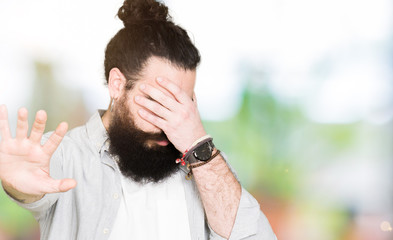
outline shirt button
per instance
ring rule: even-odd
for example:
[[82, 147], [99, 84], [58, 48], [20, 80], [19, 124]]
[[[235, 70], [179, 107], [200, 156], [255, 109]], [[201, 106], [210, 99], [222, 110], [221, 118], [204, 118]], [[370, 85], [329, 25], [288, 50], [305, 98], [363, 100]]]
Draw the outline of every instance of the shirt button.
[[119, 196], [116, 192], [114, 195], [113, 193], [113, 198], [116, 199], [120, 198], [119, 197]]
[[104, 234], [107, 234], [109, 231], [108, 227], [107, 229], [106, 227], [103, 231]]

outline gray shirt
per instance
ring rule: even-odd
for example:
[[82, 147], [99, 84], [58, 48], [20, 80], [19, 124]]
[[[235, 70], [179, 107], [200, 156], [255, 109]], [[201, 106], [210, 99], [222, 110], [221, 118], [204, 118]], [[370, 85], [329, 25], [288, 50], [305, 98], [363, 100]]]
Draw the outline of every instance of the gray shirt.
[[[56, 179], [69, 178], [74, 178], [78, 182], [77, 187], [65, 193], [47, 194], [39, 201], [29, 204], [24, 204], [16, 201], [18, 205], [31, 211], [39, 223], [41, 232], [41, 239], [54, 239], [59, 240], [82, 239], [107, 240], [111, 234], [111, 230], [115, 221], [119, 207], [122, 194], [122, 186], [120, 180], [121, 175], [112, 156], [108, 153], [109, 145], [108, 136], [101, 119], [102, 111], [97, 111], [86, 124], [69, 131], [51, 159], [50, 168], [51, 176]], [[272, 240], [276, 239], [267, 219], [261, 211], [258, 203], [243, 187], [239, 206], [230, 239], [251, 239]], [[194, 180], [189, 181], [183, 178], [183, 184], [186, 200], [189, 219], [190, 231], [192, 240], [203, 240], [207, 239], [218, 240], [224, 239], [215, 233], [208, 224], [204, 211]], [[182, 175], [186, 176], [187, 170], [182, 167]], [[50, 134], [46, 134], [43, 141], [48, 138]]]

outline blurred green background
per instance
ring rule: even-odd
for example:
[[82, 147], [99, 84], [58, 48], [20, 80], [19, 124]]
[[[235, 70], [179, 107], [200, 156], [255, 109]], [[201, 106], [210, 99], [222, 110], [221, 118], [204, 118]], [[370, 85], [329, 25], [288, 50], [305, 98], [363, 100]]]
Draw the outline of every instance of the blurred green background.
[[[187, 29], [202, 55], [202, 63], [199, 68], [196, 90], [200, 111], [207, 131], [214, 137], [216, 145], [227, 154], [243, 185], [256, 197], [280, 240], [310, 239], [327, 240], [384, 240], [393, 239], [392, 227], [393, 223], [393, 151], [393, 66], [393, 3], [387, 0], [339, 1], [306, 0], [286, 1], [191, 1], [170, 0], [164, 1], [170, 8], [175, 21]], [[60, 121], [67, 121], [72, 128], [83, 124], [97, 108], [107, 108], [110, 99], [103, 84], [103, 53], [107, 42], [122, 25], [114, 16], [122, 1], [41, 1], [0, 1], [0, 104], [8, 105], [11, 128], [15, 128], [17, 109], [26, 106], [31, 114], [40, 109], [47, 110], [49, 119], [47, 131], [53, 130]], [[30, 213], [18, 207], [0, 191], [0, 240], [39, 239], [37, 226]]]

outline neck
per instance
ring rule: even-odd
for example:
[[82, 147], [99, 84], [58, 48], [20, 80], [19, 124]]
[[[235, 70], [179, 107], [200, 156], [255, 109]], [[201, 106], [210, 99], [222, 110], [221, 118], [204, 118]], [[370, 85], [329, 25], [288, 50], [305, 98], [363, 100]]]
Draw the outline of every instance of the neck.
[[104, 126], [107, 131], [108, 131], [111, 121], [112, 117], [112, 113], [109, 111], [111, 110], [107, 110], [102, 117], [102, 121]]

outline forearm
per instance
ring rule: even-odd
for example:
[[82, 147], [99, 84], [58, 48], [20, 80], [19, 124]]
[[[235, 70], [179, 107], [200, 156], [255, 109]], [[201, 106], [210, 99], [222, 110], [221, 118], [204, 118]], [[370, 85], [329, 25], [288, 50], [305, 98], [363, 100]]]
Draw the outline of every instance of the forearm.
[[236, 214], [238, 209], [241, 196], [241, 187], [237, 180], [222, 157], [223, 156], [219, 155], [217, 157], [207, 164], [193, 169], [193, 173], [205, 210], [210, 227], [218, 234], [226, 238], [229, 238], [236, 218]]
[[27, 194], [20, 192], [8, 184], [3, 181], [2, 184], [4, 191], [11, 197], [17, 201], [26, 204], [35, 202], [43, 198], [44, 195], [39, 196], [35, 196]]

